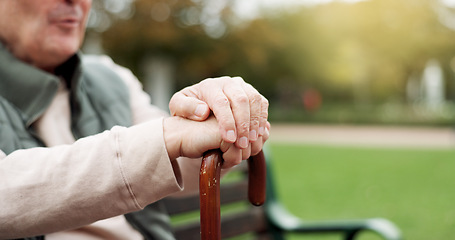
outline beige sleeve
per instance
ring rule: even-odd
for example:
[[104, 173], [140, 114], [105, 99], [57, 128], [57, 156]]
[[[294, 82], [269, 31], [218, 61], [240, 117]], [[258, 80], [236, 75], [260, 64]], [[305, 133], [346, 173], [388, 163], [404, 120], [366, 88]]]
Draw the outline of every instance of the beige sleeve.
[[170, 161], [164, 145], [162, 127], [162, 117], [130, 128], [117, 127], [94, 136], [83, 138], [70, 145], [64, 145], [48, 148], [35, 148], [23, 150], [19, 150], [7, 155], [0, 151], [0, 239], [16, 238], [43, 234], [61, 230], [74, 228], [88, 224], [98, 220], [138, 210], [163, 197], [181, 190], [181, 177], [178, 166], [174, 161]]
[[[109, 57], [103, 57], [102, 62], [108, 66], [118, 74], [123, 79], [129, 90], [131, 109], [132, 109], [133, 123], [136, 124], [159, 117], [168, 116], [168, 113], [151, 104], [150, 98], [148, 94], [144, 92], [141, 84], [131, 71], [114, 63]], [[173, 194], [178, 196], [192, 194], [198, 191], [199, 170], [201, 165], [201, 159], [192, 159], [181, 157], [177, 159], [182, 173], [182, 177], [184, 185], [184, 191]]]
[[[118, 74], [120, 75], [129, 89], [131, 106], [134, 124], [140, 123], [155, 118], [169, 115], [168, 113], [151, 104], [150, 98], [148, 94], [144, 92], [141, 84], [131, 71], [114, 63], [111, 58], [106, 56], [102, 58], [102, 62], [108, 66]], [[177, 159], [182, 173], [182, 177], [184, 185], [184, 191], [175, 193], [174, 196], [182, 196], [197, 193], [199, 186], [199, 170], [201, 166], [201, 159], [193, 159], [182, 157]], [[221, 175], [223, 175], [228, 171], [223, 170]]]

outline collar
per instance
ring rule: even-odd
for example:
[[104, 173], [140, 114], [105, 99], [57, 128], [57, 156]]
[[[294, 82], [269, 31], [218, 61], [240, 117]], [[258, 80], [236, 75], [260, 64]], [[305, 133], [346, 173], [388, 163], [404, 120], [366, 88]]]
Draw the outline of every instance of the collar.
[[[11, 54], [1, 42], [0, 45], [0, 96], [7, 100], [23, 113], [27, 126], [30, 126], [38, 117], [42, 115], [51, 102], [57, 92], [60, 80], [57, 76], [46, 72], [23, 62], [18, 59]], [[80, 71], [80, 56], [76, 54], [56, 69], [56, 73], [60, 72], [62, 77], [68, 82], [67, 86], [72, 86], [76, 82], [72, 79], [77, 79]]]

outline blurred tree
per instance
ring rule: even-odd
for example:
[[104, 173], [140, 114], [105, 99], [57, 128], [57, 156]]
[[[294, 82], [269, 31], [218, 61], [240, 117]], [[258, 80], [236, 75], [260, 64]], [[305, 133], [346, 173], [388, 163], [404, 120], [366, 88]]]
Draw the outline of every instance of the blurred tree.
[[308, 7], [303, 7], [278, 19], [280, 29], [283, 35], [287, 36], [286, 45], [281, 57], [288, 71], [287, 75], [301, 82], [303, 86], [308, 85], [321, 89], [325, 97], [336, 101], [345, 100], [368, 103], [385, 101], [392, 99], [405, 100], [405, 90], [408, 79], [413, 75], [420, 75], [428, 59], [437, 59], [447, 66], [455, 54], [455, 35], [453, 31], [440, 23], [438, 14], [434, 9], [441, 6], [439, 2], [428, 0], [371, 0], [352, 4], [335, 2]]
[[[174, 64], [176, 85], [178, 89], [206, 78], [222, 75], [240, 75], [253, 84], [273, 102], [282, 102], [281, 106], [301, 105], [301, 93], [306, 89], [317, 89], [325, 102], [358, 102], [362, 104], [372, 104], [393, 100], [405, 102], [407, 81], [413, 76], [419, 77], [428, 59], [437, 59], [444, 67], [448, 76], [453, 78], [453, 71], [449, 67], [455, 52], [455, 32], [441, 23], [441, 9], [447, 8], [438, 1], [430, 0], [373, 0], [354, 3], [335, 2], [308, 6], [297, 6], [290, 11], [267, 10], [257, 19], [242, 21], [233, 11], [232, 0], [135, 0], [119, 7], [106, 10], [108, 5], [120, 0], [99, 0], [101, 12], [107, 12], [111, 27], [105, 29], [101, 28], [104, 50], [118, 62], [132, 69], [137, 75], [141, 76], [140, 65], [148, 57], [164, 57]], [[118, 16], [113, 9], [121, 9], [123, 13]], [[455, 86], [455, 81], [446, 81]]]
[[91, 12], [88, 24], [89, 31], [102, 32], [106, 30], [118, 19], [127, 19], [131, 17], [134, 12], [134, 9], [132, 3], [135, 0], [93, 0]]
[[184, 86], [206, 77], [213, 76], [224, 65], [226, 60], [224, 56], [230, 51], [218, 43], [216, 39], [223, 37], [229, 30], [229, 23], [232, 12], [227, 1], [219, 1], [165, 0], [136, 0], [133, 4], [136, 13], [129, 19], [117, 21], [113, 26], [103, 33], [103, 45], [107, 52], [122, 64], [127, 66], [140, 75], [140, 63], [146, 58], [154, 56], [167, 58], [176, 65], [176, 75], [178, 87]]

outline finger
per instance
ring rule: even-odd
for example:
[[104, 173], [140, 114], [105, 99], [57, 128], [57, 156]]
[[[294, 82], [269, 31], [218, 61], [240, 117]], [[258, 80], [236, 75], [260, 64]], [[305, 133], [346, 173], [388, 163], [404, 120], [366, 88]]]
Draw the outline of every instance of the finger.
[[170, 101], [169, 106], [170, 111], [173, 116], [178, 116], [193, 120], [200, 121], [207, 119], [210, 113], [210, 109], [206, 103], [192, 96], [188, 96], [185, 91], [181, 91], [175, 94], [174, 94]]
[[262, 136], [263, 143], [264, 143], [268, 140], [270, 135], [271, 125], [269, 122], [266, 122], [266, 126], [264, 132], [264, 134]]
[[258, 139], [260, 122], [262, 118], [262, 99], [263, 99], [262, 95], [260, 95], [258, 91], [249, 84], [245, 83], [243, 87], [247, 95], [249, 100], [250, 110], [250, 122], [249, 137], [249, 141], [252, 142], [256, 141]]
[[223, 140], [229, 143], [234, 143], [237, 139], [237, 134], [235, 121], [232, 108], [231, 110], [230, 102], [227, 96], [224, 93], [213, 96], [213, 103], [209, 103], [212, 111], [218, 121], [220, 130]]
[[254, 156], [258, 154], [262, 149], [264, 141], [263, 140], [262, 136], [260, 136], [257, 141], [251, 143], [251, 156]]
[[251, 144], [248, 144], [250, 145], [246, 148], [244, 149], [240, 149], [242, 150], [242, 160], [244, 160], [248, 159], [251, 155]]
[[220, 146], [220, 150], [224, 153], [228, 151], [230, 147], [234, 144], [233, 143], [229, 143], [223, 140], [222, 139]]
[[[237, 135], [237, 139], [236, 143], [237, 147], [244, 149], [248, 147], [249, 143], [250, 116], [250, 102], [248, 96], [243, 88], [240, 84], [224, 84], [224, 94], [228, 97], [232, 111], [233, 116], [235, 120], [235, 124]], [[236, 79], [231, 79], [234, 81], [244, 81], [238, 78]]]
[[227, 151], [223, 153], [223, 156], [224, 162], [222, 166], [223, 169], [227, 169], [237, 165], [241, 163], [242, 161], [242, 150], [234, 146], [236, 145], [232, 144], [231, 145]]
[[230, 143], [234, 143], [237, 139], [237, 135], [235, 122], [231, 107], [229, 98], [228, 98], [223, 90], [223, 86], [222, 82], [231, 79], [227, 77], [222, 77], [215, 79], [207, 79], [196, 85], [197, 91], [201, 93], [201, 99], [206, 102], [216, 118], [219, 124], [221, 135], [224, 141]]
[[261, 104], [261, 111], [259, 123], [259, 133], [258, 131], [259, 136], [261, 136], [265, 133], [265, 129], [268, 127], [270, 130], [270, 122], [269, 124], [267, 120], [268, 118], [268, 110], [269, 104], [268, 100], [264, 97], [262, 97]]
[[266, 122], [266, 126], [264, 130], [264, 134], [262, 136], [258, 137], [258, 140], [252, 143], [251, 144], [251, 155], [254, 156], [258, 154], [262, 149], [264, 145], [264, 144], [268, 139], [270, 134], [269, 129], [270, 131], [270, 123], [268, 122]]

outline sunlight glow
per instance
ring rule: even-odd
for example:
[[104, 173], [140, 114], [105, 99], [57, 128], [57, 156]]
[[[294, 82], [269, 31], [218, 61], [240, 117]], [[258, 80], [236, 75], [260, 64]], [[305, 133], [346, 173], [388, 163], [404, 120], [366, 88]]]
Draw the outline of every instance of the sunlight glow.
[[[329, 3], [335, 0], [285, 0], [287, 1], [279, 0], [250, 0], [246, 1], [242, 0], [235, 0], [234, 9], [240, 17], [248, 19], [252, 19], [258, 17], [260, 14], [261, 9], [283, 9], [298, 5], [313, 5]], [[363, 1], [367, 0], [336, 0], [340, 2], [354, 3]], [[455, 0], [444, 0], [447, 1], [451, 1], [455, 2]]]

